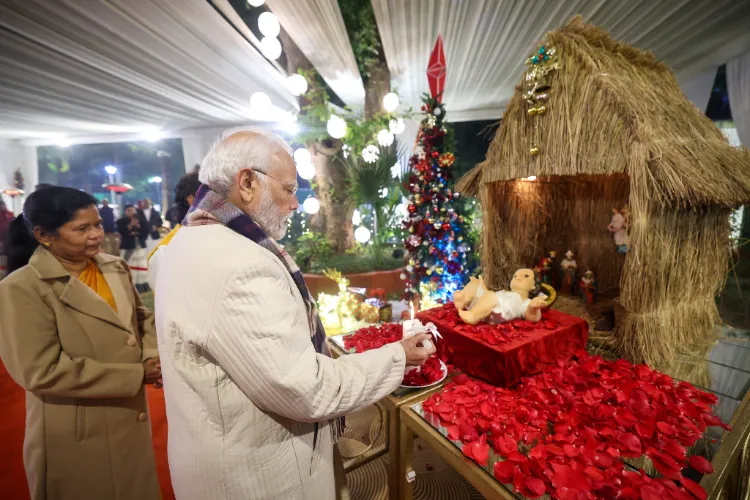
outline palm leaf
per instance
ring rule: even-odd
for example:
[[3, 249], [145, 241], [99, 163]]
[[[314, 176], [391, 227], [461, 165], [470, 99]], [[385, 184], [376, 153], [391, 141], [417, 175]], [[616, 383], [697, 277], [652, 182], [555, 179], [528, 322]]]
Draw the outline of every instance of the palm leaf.
[[352, 152], [347, 159], [339, 159], [346, 163], [348, 175], [347, 194], [348, 203], [355, 208], [361, 205], [371, 205], [377, 209], [383, 206], [385, 201], [380, 194], [382, 188], [388, 188], [390, 193], [394, 187], [394, 180], [391, 173], [391, 169], [396, 163], [398, 156], [398, 144], [395, 140], [392, 145], [387, 147], [380, 147], [379, 159], [371, 163], [365, 162], [357, 152]]

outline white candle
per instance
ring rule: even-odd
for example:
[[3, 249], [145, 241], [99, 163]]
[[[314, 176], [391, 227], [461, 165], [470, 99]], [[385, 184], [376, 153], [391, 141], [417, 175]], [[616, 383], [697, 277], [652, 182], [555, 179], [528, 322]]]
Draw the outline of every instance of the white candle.
[[[422, 323], [418, 319], [414, 319], [414, 306], [412, 302], [411, 307], [411, 320], [403, 320], [403, 338], [409, 338], [415, 335], [423, 333], [427, 333], [428, 331]], [[433, 347], [432, 341], [428, 339], [422, 342], [422, 346], [429, 349]]]

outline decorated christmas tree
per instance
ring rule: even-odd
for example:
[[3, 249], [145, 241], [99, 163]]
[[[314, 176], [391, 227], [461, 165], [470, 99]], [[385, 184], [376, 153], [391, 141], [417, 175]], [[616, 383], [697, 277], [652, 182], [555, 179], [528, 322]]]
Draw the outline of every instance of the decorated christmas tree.
[[416, 294], [421, 297], [423, 306], [451, 300], [452, 293], [463, 285], [471, 271], [469, 257], [470, 247], [468, 239], [470, 225], [461, 212], [460, 194], [454, 191], [452, 169], [455, 159], [450, 138], [450, 131], [445, 122], [445, 108], [440, 101], [441, 93], [434, 96], [424, 94], [422, 110], [427, 114], [421, 123], [414, 155], [410, 159], [410, 174], [407, 187], [409, 192], [408, 218], [403, 222], [406, 232], [405, 245], [407, 253], [406, 280], [406, 299], [411, 300]]

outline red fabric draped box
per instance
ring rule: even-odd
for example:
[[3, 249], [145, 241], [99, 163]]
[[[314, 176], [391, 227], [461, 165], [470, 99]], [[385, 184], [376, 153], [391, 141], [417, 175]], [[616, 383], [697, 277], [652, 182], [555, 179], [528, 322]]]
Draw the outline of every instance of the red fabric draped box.
[[444, 339], [437, 342], [440, 358], [464, 372], [496, 386], [505, 387], [512, 386], [522, 378], [542, 371], [544, 367], [559, 360], [567, 361], [577, 349], [585, 348], [588, 337], [588, 324], [583, 319], [553, 310], [543, 310], [542, 320], [536, 324], [521, 319], [496, 325], [483, 323], [473, 326], [465, 324], [458, 316], [453, 303], [421, 312], [416, 317], [424, 323], [433, 322]]

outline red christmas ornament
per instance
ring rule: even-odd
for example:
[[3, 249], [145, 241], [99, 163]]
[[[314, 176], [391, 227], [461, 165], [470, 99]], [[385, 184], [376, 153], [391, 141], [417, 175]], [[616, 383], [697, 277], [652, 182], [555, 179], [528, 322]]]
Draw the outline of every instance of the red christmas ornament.
[[448, 222], [444, 222], [442, 226], [442, 229], [446, 231], [450, 229], [451, 226], [450, 225]]
[[438, 158], [439, 156], [439, 152], [435, 151], [434, 150], [431, 154], [432, 158]]
[[410, 204], [408, 207], [408, 211], [411, 213], [415, 213], [416, 211], [416, 206], [414, 204]]

